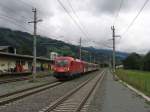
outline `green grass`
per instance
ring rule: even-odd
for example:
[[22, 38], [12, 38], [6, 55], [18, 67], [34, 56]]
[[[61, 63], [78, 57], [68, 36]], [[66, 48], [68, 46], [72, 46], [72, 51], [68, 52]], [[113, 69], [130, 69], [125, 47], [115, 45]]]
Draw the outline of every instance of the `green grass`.
[[131, 85], [137, 89], [141, 91], [147, 95], [150, 96], [150, 72], [139, 71], [133, 70], [127, 70], [120, 69], [116, 70], [116, 75], [122, 80], [126, 82]]

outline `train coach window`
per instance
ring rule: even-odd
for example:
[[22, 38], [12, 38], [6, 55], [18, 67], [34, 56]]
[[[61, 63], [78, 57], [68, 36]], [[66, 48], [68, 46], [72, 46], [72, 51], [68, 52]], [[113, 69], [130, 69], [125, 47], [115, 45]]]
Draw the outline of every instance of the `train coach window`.
[[68, 60], [57, 60], [56, 62], [56, 66], [58, 66], [63, 67], [68, 65]]

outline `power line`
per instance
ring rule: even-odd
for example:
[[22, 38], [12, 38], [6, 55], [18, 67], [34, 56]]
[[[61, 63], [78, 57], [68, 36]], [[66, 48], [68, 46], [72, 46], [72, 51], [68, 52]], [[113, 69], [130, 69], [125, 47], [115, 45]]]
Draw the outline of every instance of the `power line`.
[[[1, 14], [1, 15], [5, 17], [2, 18], [7, 18], [7, 20], [12, 21], [10, 22], [15, 21], [12, 23], [16, 25], [23, 28], [24, 29], [29, 30], [16, 22], [18, 22], [18, 21], [22, 22], [22, 20], [16, 19], [16, 18], [5, 15]], [[12, 9], [6, 5], [4, 4], [0, 4], [0, 5], [6, 9], [9, 9], [7, 10], [11, 11], [15, 13], [15, 11], [16, 10]], [[21, 1], [23, 4], [26, 4], [26, 6], [33, 7], [35, 7], [33, 5], [29, 4], [26, 2], [22, 0]], [[28, 18], [26, 16], [20, 15], [22, 18]], [[44, 31], [46, 30], [44, 30], [45, 28], [44, 29], [40, 27], [40, 30]], [[58, 37], [56, 36], [50, 35], [53, 37]], [[31, 24], [27, 24], [27, 25], [32, 26]], [[17, 1], [17, 3], [18, 3], [18, 2]], [[16, 23], [14, 23], [14, 22], [15, 22]], [[24, 5], [24, 6], [25, 6], [25, 5]]]
[[[11, 17], [9, 14], [9, 16], [2, 13], [0, 13], [0, 19], [9, 21], [11, 24], [15, 24], [13, 25], [20, 27], [18, 28], [23, 28], [25, 31], [32, 32], [27, 28], [23, 26], [27, 25], [31, 27], [32, 25], [31, 24], [27, 24], [27, 22], [22, 20], [25, 19], [23, 18], [30, 19], [25, 16], [21, 15], [18, 15], [23, 19], [21, 20], [14, 17], [16, 16]], [[3, 8], [8, 9], [8, 11], [16, 13], [17, 12], [13, 9], [4, 4], [0, 4]], [[40, 26], [40, 30], [45, 31], [45, 27], [44, 29], [41, 27]], [[58, 38], [58, 36], [52, 35], [49, 36]], [[23, 23], [26, 25], [20, 24], [18, 23]], [[24, 2], [22, 3], [26, 3], [26, 4], [28, 3]]]
[[[72, 11], [77, 19], [78, 19], [79, 24], [80, 24], [86, 33], [88, 33], [85, 29], [85, 27], [81, 22], [78, 15], [77, 14], [72, 5], [70, 1], [71, 0], [67, 0], [68, 3], [72, 10]], [[87, 35], [87, 37], [88, 37], [88, 36]]]
[[[23, 18], [21, 18], [22, 20], [16, 18], [13, 16], [13, 17], [6, 15], [2, 13], [0, 13], [0, 18], [4, 20], [5, 20], [5, 19], [13, 24], [22, 28], [29, 32], [31, 31], [25, 27], [23, 26], [25, 25], [19, 24], [18, 25], [18, 21], [21, 23], [23, 23], [29, 26], [31, 26], [29, 23], [28, 25], [26, 21], [23, 21], [24, 18], [28, 19], [26, 18], [28, 17], [21, 15], [19, 16]], [[8, 11], [16, 13], [17, 12], [13, 9], [12, 9], [6, 5], [1, 3], [0, 5], [4, 8], [9, 10]], [[17, 1], [17, 3], [18, 3], [18, 2]]]
[[[0, 13], [1, 20], [2, 19], [6, 19], [11, 22], [11, 23], [20, 27], [28, 31], [30, 31], [26, 28], [22, 26], [24, 25], [18, 24], [18, 20], [20, 23], [22, 22], [25, 24], [31, 27], [32, 25], [31, 24], [27, 24], [27, 23], [25, 20], [24, 23], [23, 20], [19, 20], [20, 19], [14, 18], [14, 15], [13, 17], [6, 15], [2, 13]], [[16, 12], [14, 9], [12, 9], [4, 4], [0, 4], [3, 8], [7, 9], [11, 12], [17, 13]], [[25, 16], [21, 15], [20, 15], [21, 18], [24, 19], [24, 18], [28, 19], [30, 19]], [[40, 27], [40, 30], [45, 31], [44, 29]], [[52, 36], [55, 37], [57, 36]], [[18, 2], [17, 1], [17, 3], [18, 3]], [[24, 2], [23, 1], [23, 3], [24, 3]], [[26, 3], [26, 2], [25, 1], [25, 3]], [[30, 16], [30, 18], [31, 18], [31, 17]], [[14, 24], [14, 22], [15, 22], [15, 23]]]
[[[8, 21], [12, 22], [14, 25], [21, 26], [21, 28], [22, 28], [30, 32], [27, 28], [23, 27], [23, 25], [18, 24], [18, 21], [23, 22], [23, 20], [19, 20], [19, 19], [13, 17], [8, 16], [1, 13], [0, 15], [1, 15], [1, 18], [4, 18], [4, 19], [7, 18]], [[3, 8], [7, 9], [8, 11], [16, 13], [16, 10], [15, 10], [2, 3], [0, 4]], [[22, 17], [22, 19], [29, 19], [26, 16], [22, 15], [19, 16]], [[26, 25], [30, 25], [30, 24], [26, 24], [26, 21], [24, 22]], [[12, 19], [14, 22], [12, 22]], [[17, 2], [18, 3], [18, 2]], [[15, 22], [15, 23], [14, 23]]]
[[22, 0], [20, 0], [21, 2], [27, 5], [31, 8], [35, 7], [34, 6]]
[[[16, 13], [16, 10], [15, 10], [11, 8], [5, 4], [1, 3], [0, 5], [4, 8], [10, 10], [8, 11]], [[20, 15], [23, 19], [24, 18], [28, 19], [26, 16]], [[17, 1], [17, 3], [18, 3], [18, 2]]]
[[[25, 3], [27, 7], [28, 6], [30, 8], [36, 8], [36, 6], [30, 3], [23, 1], [25, 0], [20, 0], [24, 5]], [[40, 10], [38, 9], [38, 11], [42, 11]], [[38, 2], [40, 2], [39, 0]]]
[[[15, 18], [4, 14], [2, 13], [0, 13], [1, 18], [2, 17], [5, 17], [10, 19], [16, 22], [17, 23], [19, 22], [17, 21], [22, 22], [24, 21], [20, 20], [19, 20]], [[25, 21], [24, 23], [26, 23]]]
[[72, 16], [62, 3], [60, 0], [57, 0], [58, 2], [62, 7], [68, 15], [77, 26], [81, 32], [82, 32], [84, 36], [88, 38], [87, 34], [86, 34], [78, 23]]
[[37, 52], [36, 54], [37, 40], [37, 23], [42, 21], [42, 20], [37, 18], [37, 11], [35, 7], [33, 10], [32, 8], [32, 11], [34, 15], [34, 20], [30, 22], [27, 23], [33, 23], [34, 24], [34, 28], [33, 37], [34, 37], [33, 40], [33, 56], [34, 54], [33, 63], [33, 74], [32, 72], [33, 76], [33, 82], [35, 80], [36, 76], [35, 77], [36, 73], [36, 56]]
[[105, 42], [101, 42], [91, 41], [94, 43], [98, 45], [102, 45], [102, 47], [111, 48], [113, 47], [111, 46], [110, 46]]
[[[70, 1], [71, 0], [67, 0], [68, 3], [72, 10], [72, 11], [77, 19], [78, 19], [79, 24], [82, 26], [83, 29], [84, 27], [84, 31], [88, 34], [88, 33], [85, 29], [85, 27], [81, 22], [79, 17], [73, 7]], [[123, 0], [121, 2], [121, 4], [119, 9], [120, 11], [121, 7]], [[91, 41], [91, 40], [87, 35], [87, 39]], [[89, 41], [88, 40], [88, 42], [89, 42]]]
[[127, 33], [130, 28], [136, 20], [146, 5], [149, 1], [150, 0], [146, 0], [141, 8], [137, 14], [133, 19], [131, 23], [130, 23], [125, 31], [122, 35], [123, 36]]
[[[34, 8], [36, 7], [34, 5], [24, 1], [25, 0], [20, 0], [23, 4], [27, 4], [25, 5], [33, 9]], [[44, 30], [48, 28], [44, 27], [46, 28], [40, 28], [42, 27], [38, 28], [43, 31], [46, 31]], [[40, 10], [38, 9], [38, 11], [42, 11]], [[30, 25], [30, 24], [29, 23], [29, 25]], [[53, 37], [54, 37], [54, 36], [53, 35]]]
[[8, 16], [0, 15], [0, 18], [4, 20], [7, 20], [13, 24], [22, 28], [30, 32], [27, 28], [22, 25], [17, 23], [16, 20], [9, 17]]
[[118, 17], [123, 4], [123, 1], [125, 0], [121, 0], [120, 3], [119, 8], [114, 20], [113, 25], [115, 25], [115, 23]]
[[72, 11], [78, 20], [79, 20], [79, 18], [74, 9], [70, 1], [68, 0], [67, 1], [68, 3], [71, 8]]
[[[18, 21], [23, 22], [23, 21], [16, 18], [5, 15], [1, 14], [1, 19], [5, 19], [9, 21], [13, 24], [18, 26], [24, 29], [26, 29], [24, 30], [31, 32], [25, 27], [23, 26], [25, 25], [19, 24], [18, 25]], [[1, 6], [9, 10], [9, 11], [16, 12], [14, 11], [16, 10], [12, 9], [6, 5], [4, 4], [0, 4]], [[31, 7], [34, 7], [32, 5], [28, 4], [29, 3], [22, 1], [24, 0], [21, 0], [21, 2]], [[22, 18], [28, 18], [26, 16], [20, 15]], [[46, 30], [42, 30], [44, 29], [40, 27], [41, 30], [44, 31]], [[58, 36], [51, 35], [51, 36], [56, 37]], [[82, 33], [84, 32], [81, 27]], [[30, 26], [32, 25], [28, 24], [26, 25], [30, 25]], [[80, 27], [79, 25], [78, 27]], [[17, 3], [18, 3], [18, 2], [17, 1]], [[24, 6], [25, 8], [25, 5]], [[74, 10], [74, 12], [75, 12], [75, 11]], [[76, 16], [77, 16], [77, 15], [76, 14]], [[73, 17], [72, 16], [72, 18], [73, 18]], [[78, 23], [77, 22], [77, 24], [78, 24]], [[86, 34], [85, 33], [85, 35], [86, 35]]]

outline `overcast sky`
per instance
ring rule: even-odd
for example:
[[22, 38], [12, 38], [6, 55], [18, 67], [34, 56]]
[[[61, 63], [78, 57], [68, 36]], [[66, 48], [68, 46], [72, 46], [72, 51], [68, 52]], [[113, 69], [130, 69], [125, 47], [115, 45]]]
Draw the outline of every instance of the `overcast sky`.
[[[112, 34], [111, 27], [114, 23], [116, 30], [116, 35], [121, 35], [121, 38], [116, 38], [116, 49], [120, 51], [129, 52], [147, 53], [150, 49], [150, 2], [148, 2], [143, 10], [138, 17], [134, 23], [126, 33], [124, 33], [129, 25], [133, 19], [137, 14], [142, 6], [146, 0], [123, 0], [122, 6], [118, 16], [117, 16], [121, 0], [60, 0], [68, 11], [69, 13], [75, 20], [79, 24], [81, 24], [82, 32], [79, 28], [67, 14], [60, 4], [59, 4], [57, 0], [0, 0], [0, 27], [6, 27], [17, 30], [25, 31], [31, 33], [33, 32], [33, 28], [32, 24], [28, 24], [28, 21], [32, 21], [33, 17], [32, 7], [36, 7], [37, 9], [38, 18], [44, 21], [38, 24], [38, 34], [52, 38], [61, 40], [78, 45], [80, 36], [82, 38], [84, 46], [92, 46], [98, 48], [107, 48], [112, 46], [112, 40], [111, 42]], [[71, 4], [76, 14], [75, 16], [70, 5]], [[86, 34], [87, 36], [83, 35]]]

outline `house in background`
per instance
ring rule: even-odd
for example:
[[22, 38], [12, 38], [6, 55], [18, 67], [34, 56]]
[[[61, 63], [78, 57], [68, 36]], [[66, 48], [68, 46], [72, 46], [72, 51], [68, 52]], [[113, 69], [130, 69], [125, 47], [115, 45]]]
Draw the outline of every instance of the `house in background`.
[[58, 53], [54, 52], [51, 52], [50, 54], [50, 58], [51, 60], [55, 60], [56, 57], [58, 57]]
[[4, 52], [17, 54], [16, 53], [16, 48], [15, 48], [11, 46], [0, 46], [0, 52]]
[[[12, 73], [17, 73], [32, 72], [32, 68], [33, 56], [27, 55], [23, 55], [11, 53], [5, 52], [0, 52], [0, 75], [4, 73], [6, 74], [9, 73], [9, 74]], [[51, 70], [51, 65], [53, 62], [54, 61], [47, 58], [39, 57], [37, 57], [37, 67], [36, 65], [37, 71], [46, 71]]]

